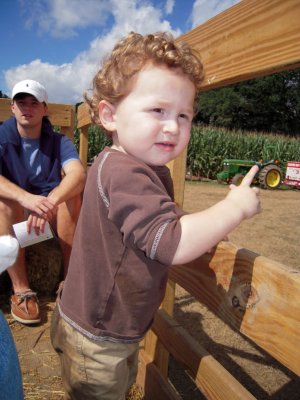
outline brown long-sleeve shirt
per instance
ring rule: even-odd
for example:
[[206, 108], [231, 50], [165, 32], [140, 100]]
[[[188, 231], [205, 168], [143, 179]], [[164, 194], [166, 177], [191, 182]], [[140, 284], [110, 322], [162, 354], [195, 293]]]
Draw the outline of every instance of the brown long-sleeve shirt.
[[74, 327], [93, 340], [106, 340], [126, 342], [139, 341], [150, 327], [154, 316], [164, 296], [168, 271], [179, 242], [181, 233], [179, 218], [183, 213], [173, 202], [173, 186], [168, 167], [150, 167], [133, 157], [118, 151], [106, 148], [98, 157], [89, 171], [80, 215], [75, 235], [70, 263], [59, 305], [61, 316]]

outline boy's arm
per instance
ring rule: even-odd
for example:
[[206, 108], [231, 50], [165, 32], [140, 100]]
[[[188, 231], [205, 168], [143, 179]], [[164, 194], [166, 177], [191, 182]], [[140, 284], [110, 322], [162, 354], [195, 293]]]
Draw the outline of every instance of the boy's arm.
[[199, 257], [209, 250], [224, 238], [244, 220], [252, 217], [260, 212], [259, 189], [250, 187], [253, 179], [258, 170], [258, 166], [253, 166], [245, 177], [241, 185], [237, 187], [233, 185], [230, 186], [230, 191], [226, 198], [213, 206], [203, 211], [191, 214], [185, 215], [180, 218], [181, 230], [181, 238], [172, 263], [174, 265], [187, 263]]

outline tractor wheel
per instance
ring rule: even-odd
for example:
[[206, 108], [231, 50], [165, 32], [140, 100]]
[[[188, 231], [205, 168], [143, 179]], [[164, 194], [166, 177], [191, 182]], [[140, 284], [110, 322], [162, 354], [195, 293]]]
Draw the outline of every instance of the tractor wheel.
[[259, 182], [261, 187], [267, 189], [275, 189], [279, 187], [281, 183], [282, 177], [282, 173], [280, 168], [276, 165], [267, 165], [266, 167], [262, 168], [260, 172], [259, 173]]
[[244, 175], [239, 173], [235, 175], [234, 175], [231, 181], [231, 183], [237, 186], [239, 186], [244, 178]]

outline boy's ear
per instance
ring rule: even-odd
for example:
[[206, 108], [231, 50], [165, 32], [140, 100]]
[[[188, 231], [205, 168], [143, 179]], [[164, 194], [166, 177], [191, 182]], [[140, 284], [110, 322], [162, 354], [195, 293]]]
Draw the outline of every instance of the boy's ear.
[[111, 132], [115, 131], [115, 121], [114, 117], [115, 111], [115, 106], [105, 100], [101, 100], [98, 107], [99, 114], [99, 118], [101, 122], [101, 123], [106, 130]]

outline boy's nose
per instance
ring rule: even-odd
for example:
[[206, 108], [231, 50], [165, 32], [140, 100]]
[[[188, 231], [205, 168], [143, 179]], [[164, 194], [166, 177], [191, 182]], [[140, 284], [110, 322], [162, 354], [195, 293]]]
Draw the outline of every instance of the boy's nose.
[[166, 121], [165, 122], [163, 130], [166, 133], [170, 133], [174, 135], [178, 134], [179, 130], [179, 128], [178, 124], [176, 120], [171, 119]]

